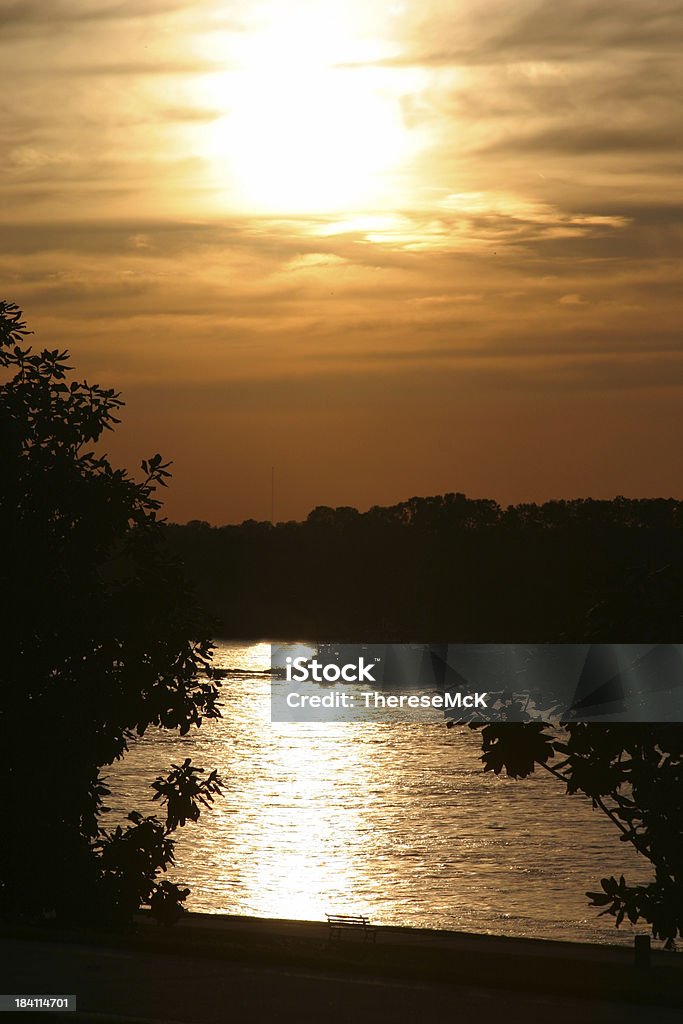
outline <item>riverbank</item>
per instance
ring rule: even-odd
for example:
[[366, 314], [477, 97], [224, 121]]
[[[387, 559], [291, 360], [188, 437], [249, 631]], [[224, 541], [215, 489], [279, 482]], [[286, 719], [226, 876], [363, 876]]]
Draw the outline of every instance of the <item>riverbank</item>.
[[[362, 933], [349, 932], [332, 939], [324, 922], [222, 916], [191, 913], [173, 928], [160, 928], [143, 914], [127, 931], [103, 931], [46, 927], [4, 927], [0, 932], [5, 946], [13, 949], [15, 962], [20, 962], [23, 948], [29, 965], [33, 959], [32, 952], [40, 947], [51, 947], [77, 971], [84, 955], [142, 962], [149, 957], [158, 975], [176, 970], [174, 962], [181, 957], [189, 984], [193, 975], [197, 975], [196, 984], [209, 973], [230, 968], [308, 974], [391, 986], [410, 984], [476, 989], [490, 993], [514, 992], [567, 998], [683, 1008], [683, 958], [676, 954], [653, 950], [649, 967], [636, 968], [633, 948], [525, 939], [395, 927], [377, 927], [375, 941], [364, 941]], [[34, 976], [33, 991], [46, 991], [42, 977]], [[12, 980], [5, 977], [5, 991], [20, 991]], [[23, 983], [31, 978], [24, 970]]]

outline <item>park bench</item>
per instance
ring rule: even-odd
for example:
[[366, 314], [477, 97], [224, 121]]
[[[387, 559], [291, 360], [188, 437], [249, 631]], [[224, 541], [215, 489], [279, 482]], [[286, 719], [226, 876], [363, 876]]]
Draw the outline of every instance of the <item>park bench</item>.
[[357, 931], [362, 930], [364, 941], [367, 941], [369, 937], [376, 942], [376, 928], [370, 924], [370, 918], [363, 916], [341, 915], [326, 914], [329, 930], [330, 938], [337, 936], [340, 940], [344, 930], [352, 930]]

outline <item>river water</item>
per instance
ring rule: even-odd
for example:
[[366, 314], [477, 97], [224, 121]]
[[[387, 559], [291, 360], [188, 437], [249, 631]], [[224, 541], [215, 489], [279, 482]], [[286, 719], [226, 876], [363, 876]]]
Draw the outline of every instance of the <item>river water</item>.
[[482, 772], [478, 735], [467, 729], [446, 729], [445, 725], [370, 722], [271, 724], [270, 717], [269, 645], [218, 642], [215, 664], [229, 673], [222, 686], [222, 719], [209, 721], [185, 737], [153, 731], [134, 744], [127, 757], [108, 771], [112, 822], [134, 808], [144, 813], [159, 813], [159, 805], [151, 801], [150, 781], [187, 756], [199, 767], [219, 769], [226, 791], [198, 822], [178, 831], [176, 866], [169, 876], [191, 887], [188, 910], [303, 919], [323, 919], [326, 913], [367, 913], [376, 923], [598, 942], [633, 941], [630, 927], [615, 930], [612, 917], [598, 917], [584, 896], [604, 875], [625, 873], [630, 880], [647, 879], [647, 865], [619, 841], [615, 827], [583, 797], [566, 797], [561, 784], [545, 773], [521, 781]]

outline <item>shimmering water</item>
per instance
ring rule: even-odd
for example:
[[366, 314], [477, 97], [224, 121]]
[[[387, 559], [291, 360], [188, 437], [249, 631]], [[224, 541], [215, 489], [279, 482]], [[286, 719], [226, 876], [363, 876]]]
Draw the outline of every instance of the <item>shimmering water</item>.
[[567, 798], [560, 783], [545, 774], [519, 781], [483, 774], [477, 734], [440, 725], [395, 723], [270, 724], [270, 679], [260, 673], [269, 666], [269, 646], [219, 643], [215, 665], [233, 671], [222, 684], [222, 720], [208, 722], [187, 737], [149, 733], [110, 774], [112, 819], [133, 808], [156, 814], [159, 804], [149, 804], [149, 783], [171, 763], [189, 757], [199, 766], [218, 769], [226, 784], [225, 793], [199, 823], [180, 829], [174, 877], [192, 888], [188, 909], [210, 912], [321, 920], [326, 912], [367, 913], [378, 923], [593, 941], [632, 941], [630, 929], [614, 930], [612, 919], [597, 917], [583, 894], [608, 873], [647, 878], [647, 867], [619, 840], [614, 826], [580, 797]]

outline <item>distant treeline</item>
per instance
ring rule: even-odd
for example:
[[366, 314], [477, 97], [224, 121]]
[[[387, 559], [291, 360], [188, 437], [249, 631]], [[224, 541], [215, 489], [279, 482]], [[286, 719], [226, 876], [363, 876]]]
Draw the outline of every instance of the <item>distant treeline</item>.
[[501, 507], [494, 501], [452, 493], [431, 497], [415, 497], [391, 507], [374, 507], [362, 514], [352, 507], [316, 507], [304, 522], [272, 523], [252, 521], [217, 528], [200, 521], [167, 526], [167, 538], [217, 622], [217, 633], [223, 637], [402, 642], [581, 642], [680, 642], [683, 637], [683, 502], [672, 499], [571, 500]]

